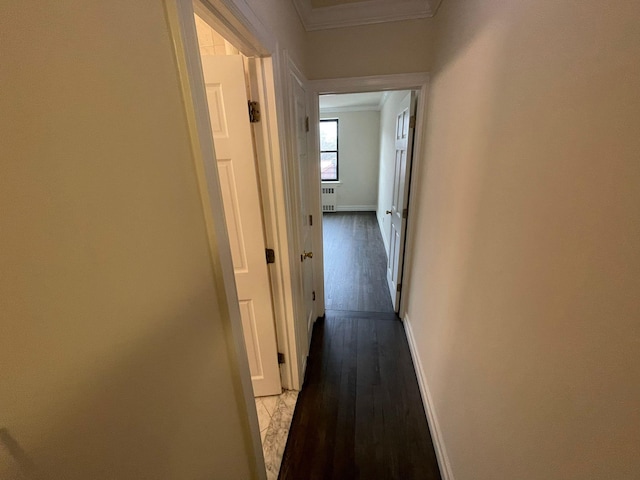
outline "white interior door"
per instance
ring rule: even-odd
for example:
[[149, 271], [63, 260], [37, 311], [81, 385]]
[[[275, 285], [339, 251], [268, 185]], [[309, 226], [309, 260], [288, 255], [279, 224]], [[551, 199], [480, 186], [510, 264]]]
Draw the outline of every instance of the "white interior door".
[[298, 243], [300, 251], [301, 271], [301, 293], [303, 310], [302, 321], [299, 330], [300, 339], [299, 343], [300, 371], [304, 372], [306, 358], [308, 354], [312, 327], [315, 319], [314, 298], [314, 274], [312, 257], [313, 253], [313, 238], [312, 225], [310, 218], [313, 203], [310, 198], [310, 194], [314, 191], [311, 187], [311, 168], [307, 140], [308, 135], [307, 122], [307, 97], [306, 92], [301, 82], [295, 75], [291, 73], [293, 118], [296, 138], [295, 148], [298, 170], [299, 197], [298, 202]]
[[208, 104], [214, 140], [215, 150], [233, 262], [244, 335], [255, 396], [281, 394], [281, 388], [273, 309], [265, 253], [265, 245], [258, 179], [248, 114], [244, 67], [241, 55], [227, 56], [203, 56], [202, 61]]
[[395, 312], [399, 310], [406, 228], [406, 221], [408, 210], [408, 197], [409, 177], [411, 166], [413, 131], [413, 127], [411, 119], [415, 110], [415, 92], [410, 92], [401, 103], [397, 115], [395, 134], [395, 158], [392, 202], [390, 210], [391, 220], [388, 263], [387, 268], [387, 279], [393, 305]]

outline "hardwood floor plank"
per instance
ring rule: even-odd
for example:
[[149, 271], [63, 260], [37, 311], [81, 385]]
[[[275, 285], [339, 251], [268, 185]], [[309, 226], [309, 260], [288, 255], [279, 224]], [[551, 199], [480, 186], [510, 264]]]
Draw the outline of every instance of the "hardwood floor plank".
[[323, 237], [325, 280], [325, 308], [331, 310], [342, 310], [384, 312], [394, 312], [386, 280], [386, 269], [387, 259], [381, 234], [374, 212], [337, 212], [323, 214]]
[[358, 322], [345, 318], [339, 323], [346, 326], [342, 354], [344, 358], [341, 366], [339, 391], [341, 396], [337, 399], [338, 405], [337, 428], [332, 461], [332, 473], [331, 478], [357, 478], [357, 471], [353, 461], [355, 449], [355, 430], [357, 375], [357, 356]]
[[391, 313], [386, 317], [365, 312], [349, 312], [329, 311], [325, 317], [315, 323], [305, 385], [298, 399], [282, 464], [279, 478], [283, 480], [330, 479], [342, 480], [413, 479], [441, 480], [414, 369], [402, 323]]
[[378, 359], [377, 328], [377, 322], [365, 322], [360, 319], [358, 331], [357, 362], [358, 379], [357, 377], [355, 433], [356, 450], [355, 459], [360, 471], [361, 478], [374, 478], [378, 475], [382, 478], [388, 478], [386, 471], [388, 465], [383, 460], [384, 420], [380, 395], [380, 379]]
[[305, 382], [297, 403], [280, 472], [280, 480], [415, 479], [440, 480], [440, 475], [403, 326], [393, 310], [386, 280], [386, 255], [374, 213], [363, 212], [354, 214], [329, 214], [324, 216], [326, 317], [317, 321], [314, 326]]

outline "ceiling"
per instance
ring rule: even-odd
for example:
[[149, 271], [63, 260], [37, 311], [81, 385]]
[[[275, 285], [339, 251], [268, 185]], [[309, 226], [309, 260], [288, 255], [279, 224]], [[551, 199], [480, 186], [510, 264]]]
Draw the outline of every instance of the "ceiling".
[[327, 95], [321, 95], [319, 99], [320, 112], [329, 111], [334, 112], [364, 110], [380, 110], [381, 107], [389, 92], [368, 92], [366, 93], [343, 94]]
[[433, 16], [442, 0], [292, 0], [306, 30], [308, 31], [385, 22], [429, 17]]

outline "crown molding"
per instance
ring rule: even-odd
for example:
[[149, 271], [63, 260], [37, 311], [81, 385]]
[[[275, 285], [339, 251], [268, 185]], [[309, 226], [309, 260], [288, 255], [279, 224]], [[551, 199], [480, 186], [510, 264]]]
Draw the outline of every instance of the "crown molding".
[[379, 0], [369, 0], [319, 8], [313, 8], [310, 0], [292, 0], [305, 29], [309, 31], [363, 25], [412, 19], [432, 17], [436, 12], [442, 0], [409, 0], [401, 1]]
[[308, 82], [312, 92], [318, 95], [383, 91], [418, 89], [426, 88], [425, 86], [429, 80], [429, 74], [425, 72], [415, 72], [417, 73], [397, 74], [356, 77], [313, 80]]
[[320, 115], [329, 114], [355, 112], [376, 111], [380, 111], [380, 105], [371, 106], [373, 105], [366, 105], [364, 106], [353, 106], [337, 107], [319, 108]]
[[381, 111], [388, 98], [390, 94], [390, 92], [389, 91], [385, 91], [382, 95], [377, 109]]

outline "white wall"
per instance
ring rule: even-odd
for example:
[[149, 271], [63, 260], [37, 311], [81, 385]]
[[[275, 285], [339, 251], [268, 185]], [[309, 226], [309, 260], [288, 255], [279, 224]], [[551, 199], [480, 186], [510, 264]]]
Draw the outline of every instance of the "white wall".
[[521, 480], [636, 479], [640, 470], [640, 361], [640, 249], [640, 103], [638, 95], [640, 82], [640, 1], [555, 1], [445, 0], [438, 13], [439, 50], [431, 81], [425, 160], [419, 186], [417, 237], [414, 246], [408, 317], [455, 480], [517, 479]]
[[380, 117], [380, 111], [354, 111], [352, 112], [329, 113], [321, 112], [320, 118], [337, 118], [339, 127], [338, 137], [339, 161], [339, 180], [340, 184], [337, 189], [337, 206], [339, 211], [372, 211], [376, 209], [377, 199]]
[[[162, 1], [44, 1], [36, 3], [3, 2], [0, 11], [2, 46], [0, 114], [0, 332], [0, 430], [12, 436], [34, 467], [28, 478], [80, 480], [118, 479], [255, 478], [256, 468], [244, 404], [238, 385], [238, 361], [230, 345], [227, 312], [219, 303], [221, 285], [216, 283], [177, 70]], [[1, 444], [0, 478], [18, 478], [18, 463]]]
[[397, 114], [404, 108], [408, 108], [410, 101], [410, 91], [393, 91], [387, 96], [380, 113], [380, 132], [379, 139], [380, 145], [378, 190], [377, 217], [385, 247], [388, 256], [389, 252], [390, 226], [390, 216], [384, 213], [391, 208], [395, 165], [395, 139]]

